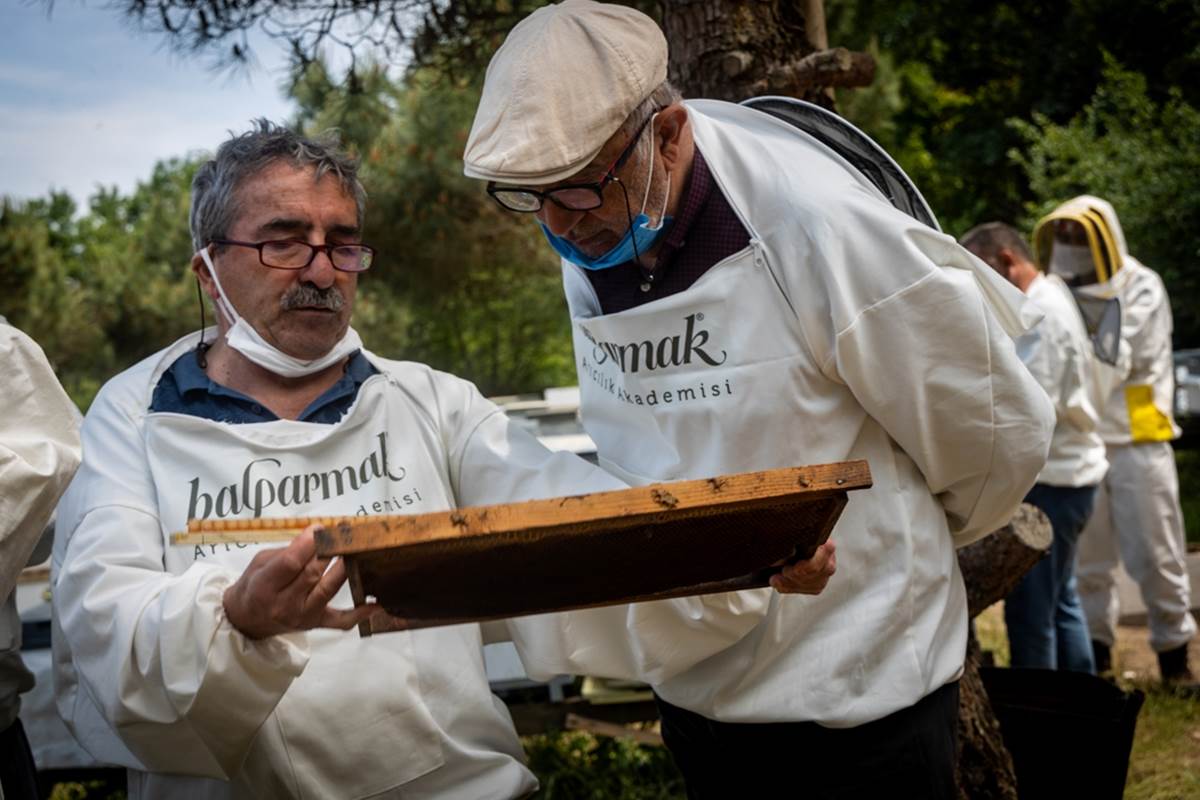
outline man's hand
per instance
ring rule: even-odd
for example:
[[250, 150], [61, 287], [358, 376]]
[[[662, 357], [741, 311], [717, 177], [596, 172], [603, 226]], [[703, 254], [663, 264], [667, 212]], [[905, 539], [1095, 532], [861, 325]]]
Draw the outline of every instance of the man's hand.
[[346, 579], [344, 563], [339, 559], [334, 562], [316, 556], [314, 533], [320, 526], [312, 525], [286, 547], [264, 551], [257, 554], [237, 582], [228, 587], [223, 596], [224, 611], [231, 624], [250, 639], [260, 639], [279, 634], [315, 628], [349, 629], [381, 610], [374, 603], [352, 609], [334, 609], [328, 605]]
[[828, 540], [819, 546], [810, 559], [800, 561], [784, 566], [780, 573], [770, 577], [770, 584], [777, 592], [816, 595], [821, 593], [836, 570], [836, 549], [833, 541]]

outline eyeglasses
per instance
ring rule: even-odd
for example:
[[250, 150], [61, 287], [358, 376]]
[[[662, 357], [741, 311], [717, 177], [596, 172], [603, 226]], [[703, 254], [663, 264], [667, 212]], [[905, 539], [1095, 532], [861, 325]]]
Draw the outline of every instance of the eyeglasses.
[[486, 190], [489, 195], [507, 210], [524, 213], [533, 213], [541, 210], [546, 200], [550, 200], [562, 209], [570, 211], [582, 211], [593, 210], [603, 205], [603, 189], [611, 182], [618, 179], [615, 174], [628, 160], [648, 123], [654, 118], [652, 114], [641, 125], [621, 153], [598, 182], [588, 183], [568, 184], [543, 192], [532, 189], [498, 186], [493, 182], [488, 183]]
[[260, 262], [265, 266], [277, 269], [298, 270], [308, 267], [319, 252], [324, 252], [334, 268], [340, 271], [357, 273], [369, 269], [375, 256], [375, 249], [365, 244], [342, 244], [328, 243], [316, 245], [300, 240], [274, 240], [259, 242], [247, 242], [223, 239], [213, 239], [210, 244], [243, 246], [258, 250]]

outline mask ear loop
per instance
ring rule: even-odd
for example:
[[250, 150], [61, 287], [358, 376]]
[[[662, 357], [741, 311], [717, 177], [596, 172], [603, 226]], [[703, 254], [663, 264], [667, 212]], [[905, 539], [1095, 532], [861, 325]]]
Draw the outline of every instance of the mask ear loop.
[[654, 121], [657, 115], [657, 111], [651, 118], [649, 125], [650, 130], [651, 144], [650, 162], [645, 191], [643, 197], [640, 213], [644, 213], [648, 199], [653, 176], [654, 158], [656, 149], [653, 145], [653, 141]]
[[207, 370], [207, 363], [206, 354], [212, 343], [204, 342], [204, 334], [206, 327], [203, 296], [199, 279], [196, 277], [196, 284], [197, 296], [200, 309], [200, 340], [196, 350], [196, 361], [199, 367], [203, 370]]
[[[197, 252], [199, 252], [218, 290], [218, 295], [214, 302], [218, 316], [224, 314], [231, 325], [236, 324], [238, 318], [233, 311], [232, 306], [226, 299], [224, 292], [216, 273], [216, 269], [206, 246]], [[197, 279], [197, 290], [201, 314], [201, 342], [198, 348], [197, 357], [198, 363], [203, 369], [207, 366], [205, 353], [212, 344], [203, 342], [204, 322], [204, 313], [203, 298], [198, 277]]]
[[[640, 263], [640, 255], [637, 245], [637, 238], [633, 233], [634, 224], [627, 190], [624, 184], [618, 177], [614, 176], [613, 180], [621, 186], [626, 207], [628, 225], [631, 236], [631, 242], [634, 252], [633, 261], [641, 271], [644, 279], [648, 282], [653, 282], [652, 273]], [[652, 181], [655, 150], [653, 143], [654, 122], [658, 112], [654, 112], [649, 123], [651, 142], [651, 149], [649, 171], [640, 213], [644, 213]], [[663, 214], [665, 214], [666, 202], [664, 198]], [[660, 214], [660, 227], [662, 224], [662, 214]], [[668, 193], [670, 177], [668, 173]]]

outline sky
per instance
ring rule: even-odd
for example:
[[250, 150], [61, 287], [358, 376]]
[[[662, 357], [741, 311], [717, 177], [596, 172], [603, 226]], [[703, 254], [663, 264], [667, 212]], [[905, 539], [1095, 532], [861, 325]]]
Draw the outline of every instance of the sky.
[[295, 112], [279, 87], [287, 74], [284, 48], [266, 38], [252, 40], [259, 64], [236, 73], [211, 71], [211, 55], [183, 56], [168, 51], [163, 36], [137, 30], [103, 0], [56, 0], [49, 14], [44, 0], [0, 0], [0, 25], [4, 42], [0, 59], [0, 194], [21, 199], [44, 196], [53, 188], [68, 191], [82, 207], [99, 185], [116, 186], [125, 193], [150, 175], [157, 161], [198, 151], [210, 151], [232, 131], [245, 131], [251, 119], [262, 115], [281, 122]]

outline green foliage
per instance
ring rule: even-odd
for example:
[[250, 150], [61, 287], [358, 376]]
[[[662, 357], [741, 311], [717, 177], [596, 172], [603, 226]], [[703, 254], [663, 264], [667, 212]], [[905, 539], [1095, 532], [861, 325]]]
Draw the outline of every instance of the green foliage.
[[1180, 492], [1180, 498], [1184, 519], [1187, 542], [1192, 545], [1200, 545], [1200, 450], [1176, 450], [1176, 460]]
[[986, 8], [953, 0], [856, 0], [828, 4], [830, 42], [859, 50], [875, 46], [881, 58], [872, 110], [887, 114], [861, 114], [852, 92], [839, 92], [839, 105], [847, 117], [880, 141], [915, 180], [947, 231], [956, 235], [986, 219], [1016, 220], [1030, 194], [1023, 175], [1012, 169], [1006, 153], [1021, 144], [1019, 134], [1005, 124], [1009, 118], [1031, 119], [1035, 112], [1056, 123], [1066, 123], [1088, 100], [1100, 80], [1104, 64], [1101, 45], [1131, 69], [1146, 76], [1155, 98], [1162, 101], [1171, 86], [1183, 87], [1183, 98], [1195, 106], [1200, 100], [1200, 17], [1192, 0], [1155, 0], [1132, 7], [1117, 0], [1011, 0], [989, 3]]
[[119, 789], [112, 789], [104, 780], [91, 780], [82, 782], [73, 781], [57, 783], [51, 789], [48, 800], [126, 800], [126, 791]]
[[[956, 234], [985, 219], [1027, 220], [1048, 204], [1083, 191], [1104, 195], [1118, 207], [1134, 254], [1162, 273], [1174, 298], [1179, 345], [1199, 344], [1197, 245], [1197, 108], [1200, 104], [1200, 20], [1190, 0], [1151, 0], [1133, 12], [1118, 0], [1011, 0], [991, 4], [985, 19], [974, 6], [945, 0], [850, 0], [828, 5], [832, 43], [875, 51], [879, 66], [875, 86], [838, 96], [842, 113], [880, 141], [915, 180], [948, 232]], [[346, 145], [363, 159], [363, 179], [370, 195], [365, 237], [381, 251], [378, 267], [361, 279], [356, 323], [371, 348], [386, 356], [417, 359], [473, 379], [487, 393], [510, 393], [573, 380], [569, 333], [556, 260], [530, 219], [503, 213], [486, 197], [479, 182], [462, 177], [460, 157], [478, 96], [482, 57], [493, 52], [508, 25], [542, 0], [511, 0], [499, 5], [468, 0], [447, 8], [437, 24], [417, 34], [420, 56], [401, 82], [380, 65], [359, 62], [345, 78], [334, 79], [319, 61], [299, 67], [287, 86], [299, 109], [292, 124], [310, 131], [338, 128]], [[186, 222], [187, 188], [195, 162], [179, 159], [161, 165], [129, 196], [102, 190], [81, 209], [67, 195], [0, 204], [0, 311], [43, 343], [75, 399], [85, 405], [103, 380], [196, 326], [196, 314]], [[1099, 43], [1126, 67], [1107, 67]]]
[[[315, 62], [296, 75], [291, 84], [300, 109], [293, 124], [310, 131], [338, 128], [347, 147], [363, 159], [362, 178], [370, 196], [364, 238], [380, 250], [378, 266], [361, 278], [355, 324], [370, 349], [387, 357], [416, 359], [475, 381], [486, 394], [513, 393], [574, 382], [569, 327], [557, 262], [530, 219], [504, 213], [485, 195], [482, 184], [461, 175], [461, 154], [478, 95], [477, 86], [437, 81], [419, 73], [397, 86], [380, 66], [361, 69], [341, 83], [333, 83], [322, 65]], [[198, 327], [199, 313], [194, 280], [188, 268], [193, 249], [188, 230], [189, 188], [198, 160], [165, 161], [127, 197], [114, 190], [99, 190], [82, 212], [65, 193], [26, 202], [0, 202], [0, 313], [43, 345], [73, 399], [85, 409], [106, 379]]]
[[872, 51], [879, 65], [873, 87], [838, 93], [840, 112], [880, 142], [915, 181], [947, 232], [957, 236], [980, 221], [1031, 222], [1038, 212], [1080, 193], [1101, 195], [1116, 206], [1133, 254], [1162, 275], [1174, 302], [1177, 347], [1200, 345], [1200, 322], [1195, 311], [1200, 297], [1200, 275], [1194, 266], [1200, 253], [1200, 164], [1200, 46], [1200, 16], [1191, 0], [1157, 0], [1131, 7], [1116, 0], [1012, 0], [990, 3], [985, 16], [975, 5], [943, 0], [854, 0], [828, 5], [832, 43]]
[[[962, 170], [946, 169], [937, 149], [938, 143], [957, 135], [963, 118], [969, 115], [973, 104], [972, 96], [937, 83], [927, 64], [913, 61], [897, 65], [894, 56], [880, 48], [874, 39], [866, 49], [877, 59], [877, 77], [871, 87], [838, 93], [838, 112], [870, 135], [897, 161], [920, 189], [946, 230], [965, 229], [986, 213], [987, 199], [981, 190], [978, 169]], [[905, 119], [915, 115], [922, 119], [937, 120], [932, 125], [913, 125]]]
[[[363, 158], [362, 180], [371, 196], [364, 237], [381, 251], [378, 264], [363, 282], [364, 304], [359, 310], [359, 324], [370, 323], [371, 347], [384, 354], [418, 360], [471, 379], [487, 394], [514, 393], [574, 381], [568, 322], [558, 263], [531, 218], [503, 212], [486, 194], [482, 183], [462, 176], [461, 156], [478, 99], [479, 86], [417, 71], [400, 87], [382, 80], [359, 89], [377, 93], [373, 103], [327, 104], [322, 116], [313, 116], [312, 129], [328, 123], [359, 129], [358, 120], [348, 109], [390, 107], [386, 122], [358, 141]], [[352, 85], [335, 89], [334, 97], [355, 90]]]
[[1069, 121], [1060, 125], [1037, 113], [1031, 123], [1015, 119], [1011, 124], [1023, 141], [1023, 148], [1012, 150], [1011, 157], [1028, 178], [1033, 199], [1025, 205], [1027, 227], [1062, 201], [1084, 193], [1100, 196], [1112, 203], [1120, 219], [1132, 255], [1160, 273], [1168, 287], [1174, 308], [1177, 347], [1196, 347], [1200, 342], [1200, 201], [1200, 111], [1184, 100], [1181, 90], [1170, 89], [1162, 103], [1152, 100], [1144, 76], [1126, 69], [1109, 58], [1103, 80], [1087, 105]]
[[114, 190], [100, 190], [90, 201], [88, 212], [81, 214], [67, 195], [53, 192], [48, 198], [21, 203], [4, 200], [0, 210], [0, 313], [39, 342], [49, 356], [72, 398], [85, 409], [105, 379], [195, 327], [194, 290], [185, 270], [192, 251], [187, 232], [187, 189], [196, 164], [174, 159], [158, 165], [148, 181], [139, 184], [131, 196], [122, 197]]
[[595, 736], [585, 732], [563, 732], [527, 737], [524, 742], [530, 768], [538, 776], [541, 786], [534, 798], [540, 800], [669, 800], [686, 797], [683, 780], [666, 748], [638, 744], [631, 740]]
[[291, 81], [289, 94], [300, 108], [292, 127], [313, 132], [335, 129], [339, 132], [343, 147], [358, 157], [369, 151], [372, 144], [397, 112], [396, 91], [383, 65], [373, 64], [351, 71], [340, 84], [334, 81], [323, 62], [317, 61], [298, 68]]

